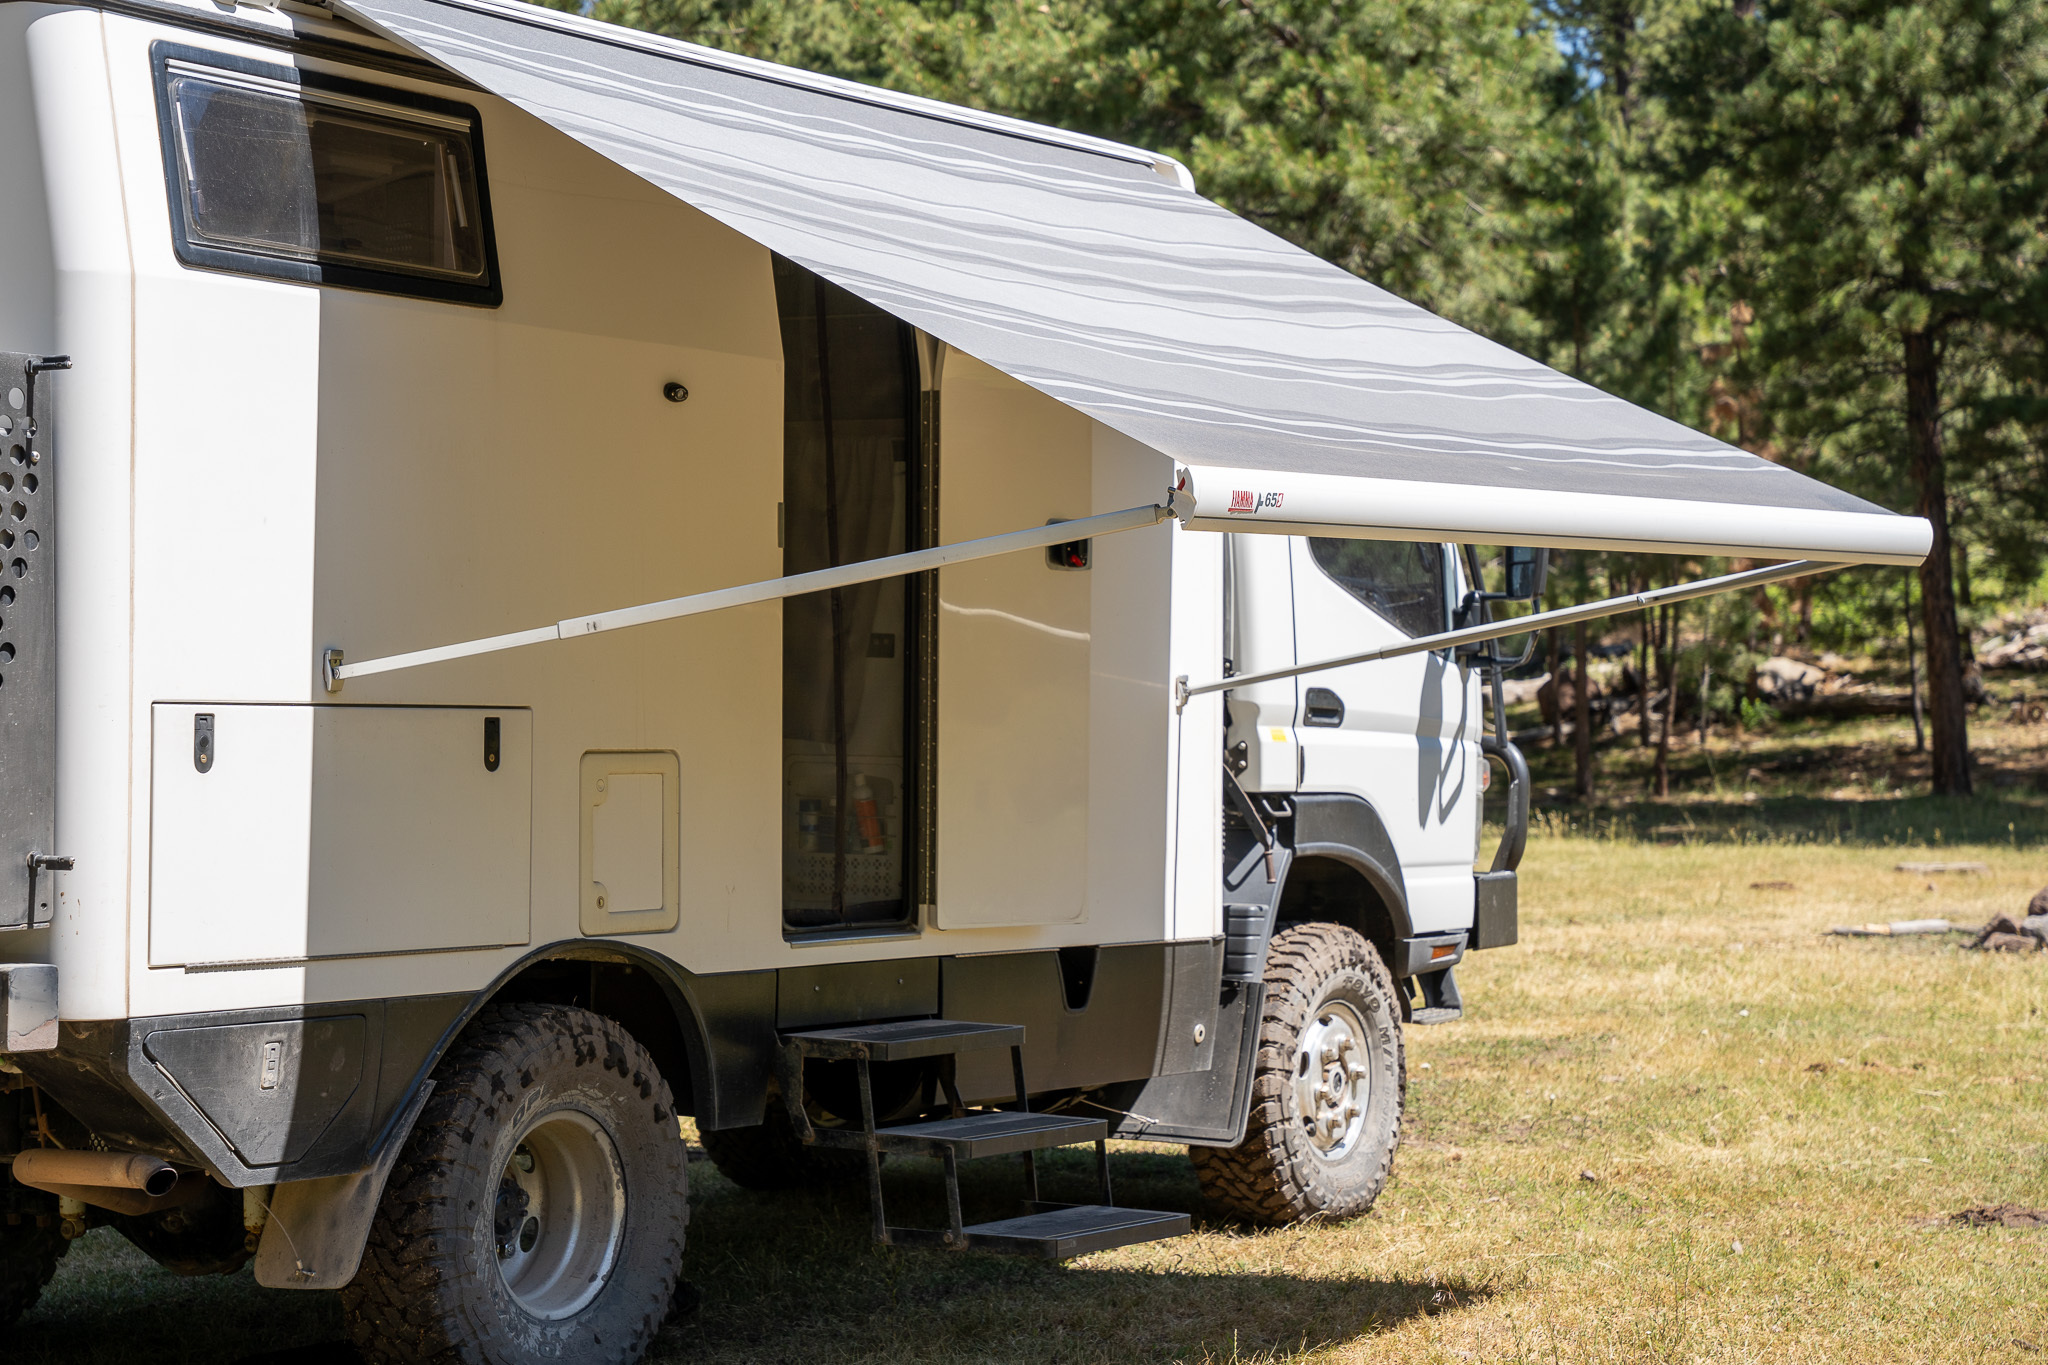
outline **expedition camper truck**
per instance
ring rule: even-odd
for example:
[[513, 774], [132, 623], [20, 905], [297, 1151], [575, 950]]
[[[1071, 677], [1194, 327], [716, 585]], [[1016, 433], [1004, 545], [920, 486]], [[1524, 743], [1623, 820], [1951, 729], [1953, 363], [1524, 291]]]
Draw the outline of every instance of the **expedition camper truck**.
[[[1525, 770], [1481, 718], [1496, 638], [1647, 604], [1657, 593], [1492, 623], [1473, 545], [1644, 549], [1762, 563], [1671, 598], [1857, 562], [1916, 563], [1930, 531], [1551, 372], [1313, 258], [1201, 198], [1178, 163], [1129, 147], [777, 67], [503, 0], [346, 0], [271, 8], [191, 0], [0, 2], [0, 784], [0, 1156], [0, 1323], [31, 1305], [69, 1238], [102, 1224], [189, 1273], [255, 1265], [266, 1286], [340, 1289], [368, 1359], [632, 1361], [668, 1311], [687, 1217], [681, 1115], [741, 1185], [865, 1177], [880, 1242], [1064, 1257], [1184, 1230], [1186, 1215], [1116, 1206], [1105, 1156], [1090, 1189], [1039, 1188], [1032, 1151], [1117, 1137], [1183, 1143], [1224, 1211], [1263, 1222], [1364, 1210], [1386, 1179], [1403, 1111], [1402, 1026], [1455, 1018], [1461, 955], [1513, 942]], [[945, 1227], [892, 1226], [879, 1167], [890, 1152], [942, 1157], [950, 1196]], [[1023, 1213], [969, 1223], [953, 1175], [958, 1159], [1022, 1153]], [[1492, 866], [1475, 871], [1488, 750], [1513, 773], [1510, 832]], [[1535, 549], [1506, 552], [1509, 596], [1535, 596]]]

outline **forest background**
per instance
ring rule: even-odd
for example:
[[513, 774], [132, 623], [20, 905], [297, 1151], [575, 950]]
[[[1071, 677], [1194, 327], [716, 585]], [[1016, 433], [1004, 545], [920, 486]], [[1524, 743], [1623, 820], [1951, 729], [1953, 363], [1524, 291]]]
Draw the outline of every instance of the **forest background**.
[[[615, 23], [1166, 151], [1187, 163], [1203, 193], [1304, 248], [1447, 317], [1623, 397], [1935, 525], [1935, 549], [1921, 570], [1860, 569], [1696, 607], [1685, 628], [1656, 621], [1655, 672], [1724, 679], [1702, 707], [1734, 712], [1755, 659], [1786, 648], [1891, 654], [1924, 643], [1930, 786], [1937, 795], [1970, 793], [1971, 626], [2042, 595], [2048, 481], [2048, 5], [2039, 0], [816, 0], [550, 0]], [[1639, 588], [1724, 567], [1661, 557], [1575, 554], [1554, 575], [1553, 600]], [[1590, 795], [1589, 728], [1580, 716], [1578, 783]], [[1573, 656], [1586, 697], [1584, 634], [1551, 650]]]

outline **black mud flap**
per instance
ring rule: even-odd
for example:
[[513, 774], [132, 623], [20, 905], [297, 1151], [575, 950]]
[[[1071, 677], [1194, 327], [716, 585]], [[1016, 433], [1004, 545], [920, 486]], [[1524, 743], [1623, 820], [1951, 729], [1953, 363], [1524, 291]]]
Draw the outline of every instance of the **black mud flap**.
[[1155, 1077], [1106, 1090], [1100, 1103], [1122, 1114], [1112, 1129], [1112, 1136], [1135, 1140], [1232, 1146], [1242, 1141], [1249, 1116], [1252, 1076], [1257, 1053], [1265, 986], [1263, 982], [1225, 983], [1216, 1016], [1216, 1034], [1212, 1068], [1206, 1071]]
[[69, 864], [53, 850], [56, 791], [56, 708], [55, 383], [51, 371], [69, 367], [68, 359], [0, 352], [0, 930], [40, 927], [50, 923], [56, 898], [53, 873]]

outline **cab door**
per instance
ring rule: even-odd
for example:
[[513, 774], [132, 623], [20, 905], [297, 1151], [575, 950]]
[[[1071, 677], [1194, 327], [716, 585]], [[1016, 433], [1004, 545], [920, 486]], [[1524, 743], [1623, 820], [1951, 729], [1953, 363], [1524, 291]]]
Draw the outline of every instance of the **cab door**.
[[[1366, 799], [1380, 817], [1400, 858], [1415, 933], [1469, 926], [1474, 900], [1472, 873], [1480, 760], [1478, 678], [1444, 650], [1302, 675], [1294, 728], [1300, 747], [1300, 791], [1353, 793]], [[1451, 548], [1439, 543], [1290, 537], [1298, 656], [1304, 661], [1350, 654], [1449, 629], [1454, 604], [1463, 591], [1461, 572]]]

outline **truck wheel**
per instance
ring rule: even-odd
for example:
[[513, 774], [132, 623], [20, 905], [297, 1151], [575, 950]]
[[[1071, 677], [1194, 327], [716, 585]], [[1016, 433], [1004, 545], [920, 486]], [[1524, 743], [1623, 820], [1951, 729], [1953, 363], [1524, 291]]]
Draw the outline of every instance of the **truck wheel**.
[[1348, 1218], [1368, 1210], [1386, 1183], [1399, 1136], [1406, 1097], [1400, 1005], [1391, 976], [1374, 947], [1349, 928], [1329, 923], [1303, 923], [1285, 927], [1272, 939], [1265, 974], [1267, 990], [1252, 1084], [1250, 1120], [1244, 1141], [1234, 1148], [1189, 1149], [1206, 1200], [1228, 1216], [1256, 1224], [1281, 1225], [1314, 1215]]
[[618, 1023], [580, 1008], [519, 1003], [486, 1009], [435, 1071], [436, 1087], [389, 1179], [357, 1277], [342, 1293], [351, 1338], [370, 1365], [514, 1365], [571, 1360], [592, 1365], [630, 1365], [641, 1357], [666, 1317], [679, 1271], [687, 1219], [686, 1156], [669, 1087], [644, 1049]]
[[34, 1306], [53, 1275], [68, 1246], [56, 1224], [54, 1198], [47, 1226], [39, 1226], [35, 1215], [24, 1215], [21, 1223], [0, 1227], [0, 1330], [9, 1327]]

